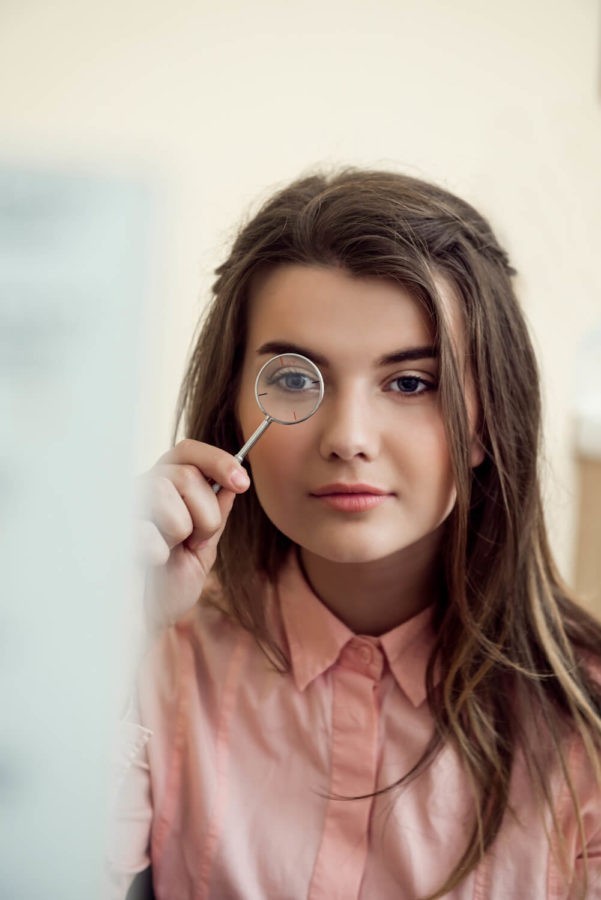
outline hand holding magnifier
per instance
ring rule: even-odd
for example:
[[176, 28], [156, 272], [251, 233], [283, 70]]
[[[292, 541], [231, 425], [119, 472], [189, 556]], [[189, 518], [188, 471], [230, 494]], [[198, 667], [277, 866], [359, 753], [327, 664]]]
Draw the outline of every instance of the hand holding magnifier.
[[[322, 374], [313, 362], [300, 354], [286, 353], [272, 358], [263, 365], [258, 374], [255, 383], [255, 396], [258, 406], [265, 415], [263, 421], [235, 456], [240, 463], [272, 422], [287, 425], [297, 424], [306, 420], [315, 413], [322, 401], [324, 392], [324, 383]], [[220, 484], [213, 484], [213, 490], [217, 494], [221, 489]]]

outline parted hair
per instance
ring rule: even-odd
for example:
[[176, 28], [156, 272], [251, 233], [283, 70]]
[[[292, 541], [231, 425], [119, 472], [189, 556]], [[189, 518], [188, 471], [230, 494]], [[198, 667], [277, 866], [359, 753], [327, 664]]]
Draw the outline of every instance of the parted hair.
[[[548, 764], [550, 752], [563, 775], [583, 829], [566, 750], [571, 738], [581, 742], [598, 780], [601, 739], [601, 692], [590, 665], [601, 657], [601, 625], [570, 596], [555, 567], [546, 534], [539, 481], [541, 403], [537, 365], [525, 321], [513, 287], [514, 270], [486, 220], [472, 206], [439, 187], [400, 173], [349, 169], [303, 177], [276, 193], [240, 230], [227, 259], [217, 268], [212, 297], [190, 359], [179, 401], [176, 431], [235, 452], [242, 442], [236, 409], [254, 278], [264, 271], [289, 264], [339, 267], [351, 275], [383, 278], [403, 286], [423, 305], [432, 322], [440, 363], [439, 393], [458, 497], [447, 524], [443, 555], [445, 589], [435, 617], [437, 637], [426, 675], [428, 698], [436, 727], [420, 762], [390, 787], [401, 785], [418, 776], [447, 741], [453, 743], [471, 780], [474, 799], [474, 827], [463, 854], [432, 899], [451, 891], [480, 861], [495, 839], [508, 808], [510, 780], [517, 753], [522, 753], [543, 807], [550, 808], [553, 826], [559, 828], [552, 800]], [[284, 671], [289, 666], [285, 651], [269, 633], [258, 580], [275, 580], [292, 543], [266, 517], [253, 488], [236, 499], [218, 549], [215, 571], [230, 611]], [[471, 367], [480, 411], [478, 436], [484, 450], [484, 461], [473, 470], [470, 464], [470, 439], [461, 372], [466, 362]], [[466, 360], [458, 359], [435, 280], [442, 277], [455, 288], [465, 329]]]

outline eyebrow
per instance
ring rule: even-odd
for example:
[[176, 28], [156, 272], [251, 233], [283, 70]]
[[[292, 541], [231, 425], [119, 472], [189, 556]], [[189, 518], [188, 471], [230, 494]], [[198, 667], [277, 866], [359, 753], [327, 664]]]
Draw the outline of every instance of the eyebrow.
[[[427, 345], [412, 348], [395, 350], [378, 358], [376, 362], [377, 367], [425, 359], [438, 359], [438, 350], [433, 346]], [[286, 341], [268, 341], [260, 346], [257, 351], [257, 355], [265, 355], [269, 354], [275, 356], [282, 354], [291, 353], [299, 354], [312, 360], [318, 365], [327, 366], [328, 360], [320, 354], [296, 344]]]

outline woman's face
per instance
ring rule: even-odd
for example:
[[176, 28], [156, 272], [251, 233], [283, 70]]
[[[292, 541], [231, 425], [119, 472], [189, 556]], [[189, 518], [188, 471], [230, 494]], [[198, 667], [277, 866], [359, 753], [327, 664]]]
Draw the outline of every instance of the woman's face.
[[[298, 352], [316, 361], [325, 378], [324, 402], [310, 419], [288, 427], [273, 422], [248, 455], [259, 503], [273, 524], [303, 549], [334, 562], [373, 562], [427, 540], [438, 540], [439, 528], [454, 507], [455, 495], [451, 463], [437, 392], [438, 364], [430, 323], [421, 305], [404, 288], [383, 279], [353, 277], [341, 269], [290, 265], [270, 271], [255, 284], [249, 307], [248, 337], [237, 413], [246, 440], [263, 418], [254, 398], [254, 382], [261, 365], [274, 354]], [[462, 346], [457, 303], [447, 285], [440, 283], [459, 352]], [[468, 382], [466, 396], [471, 422], [476, 420], [474, 392]], [[481, 448], [474, 438], [472, 465], [481, 462]]]

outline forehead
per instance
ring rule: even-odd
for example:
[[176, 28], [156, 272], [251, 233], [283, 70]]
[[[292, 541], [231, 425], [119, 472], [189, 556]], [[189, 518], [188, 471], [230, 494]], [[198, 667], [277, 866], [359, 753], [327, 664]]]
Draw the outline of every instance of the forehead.
[[[308, 341], [315, 351], [322, 350], [327, 357], [330, 352], [379, 355], [389, 350], [434, 343], [435, 330], [431, 317], [423, 304], [405, 287], [391, 280], [373, 277], [357, 277], [340, 268], [302, 265], [282, 266], [262, 274], [253, 281], [249, 299], [247, 351], [252, 352], [267, 340], [288, 340], [304, 346]], [[462, 343], [462, 332], [457, 301], [452, 290], [443, 279], [436, 279], [443, 308], [442, 312], [455, 343]]]

